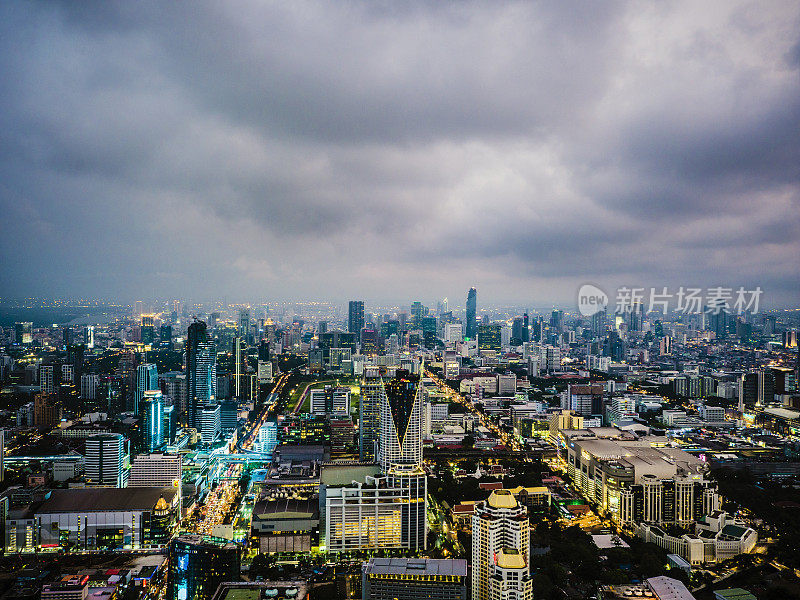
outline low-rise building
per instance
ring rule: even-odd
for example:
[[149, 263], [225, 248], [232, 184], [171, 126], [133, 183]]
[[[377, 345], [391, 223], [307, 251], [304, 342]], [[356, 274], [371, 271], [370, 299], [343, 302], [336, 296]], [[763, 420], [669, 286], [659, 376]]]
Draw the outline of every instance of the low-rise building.
[[112, 549], [133, 549], [161, 547], [168, 542], [174, 527], [177, 512], [175, 488], [140, 487], [113, 489], [60, 489], [50, 491], [46, 500], [8, 511], [6, 520], [5, 537], [7, 553], [47, 551], [69, 548], [79, 551], [102, 551]]
[[423, 598], [437, 600], [467, 600], [467, 560], [457, 559], [381, 558], [372, 558], [362, 566], [362, 599], [367, 600], [394, 600], [398, 598]]

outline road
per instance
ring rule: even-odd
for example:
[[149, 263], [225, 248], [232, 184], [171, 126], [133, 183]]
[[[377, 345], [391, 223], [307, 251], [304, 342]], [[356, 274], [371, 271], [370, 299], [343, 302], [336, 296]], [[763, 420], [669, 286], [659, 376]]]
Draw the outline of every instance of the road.
[[494, 433], [503, 443], [508, 448], [515, 450], [523, 450], [518, 441], [511, 435], [501, 430], [492, 422], [483, 415], [475, 406], [473, 402], [454, 390], [446, 383], [433, 373], [426, 369], [425, 373], [427, 377], [433, 380], [442, 392], [447, 396], [450, 401], [458, 403], [464, 406], [479, 419], [480, 424]]
[[[196, 529], [198, 533], [209, 535], [213, 532], [214, 526], [223, 524], [231, 509], [231, 505], [238, 495], [239, 479], [242, 474], [243, 468], [242, 464], [230, 464], [227, 469], [223, 479], [212, 492], [210, 492], [202, 509], [202, 517], [198, 522]], [[259, 430], [264, 424], [274, 410], [276, 402], [288, 380], [290, 372], [280, 375], [270, 395], [274, 402], [267, 402], [265, 408], [241, 437], [232, 453], [245, 452], [251, 450]]]

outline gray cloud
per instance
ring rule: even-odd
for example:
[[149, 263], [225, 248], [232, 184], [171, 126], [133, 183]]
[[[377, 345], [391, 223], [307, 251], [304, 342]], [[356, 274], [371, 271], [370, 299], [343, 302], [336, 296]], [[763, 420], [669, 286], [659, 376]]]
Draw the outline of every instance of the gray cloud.
[[486, 301], [567, 302], [585, 279], [611, 285], [762, 285], [775, 305], [797, 302], [800, 211], [800, 8], [793, 2], [755, 3], [457, 3], [78, 3], [6, 3], [0, 9], [0, 207], [4, 215], [0, 284], [7, 295], [194, 296], [200, 298], [337, 298], [352, 296], [405, 301], [412, 297], [459, 296], [475, 283]]

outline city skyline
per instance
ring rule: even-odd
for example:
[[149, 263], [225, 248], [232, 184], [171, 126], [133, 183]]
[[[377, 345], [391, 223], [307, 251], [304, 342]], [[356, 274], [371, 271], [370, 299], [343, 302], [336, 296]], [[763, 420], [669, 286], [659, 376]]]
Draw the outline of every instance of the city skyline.
[[0, 286], [6, 295], [102, 296], [109, 298], [160, 296], [301, 298], [375, 298], [414, 298], [436, 287], [453, 299], [474, 284], [485, 302], [539, 300], [566, 306], [580, 285], [761, 287], [770, 306], [794, 304], [800, 283], [797, 272], [800, 99], [800, 15], [795, 3], [709, 3], [638, 8], [624, 4], [584, 7], [509, 2], [478, 5], [261, 4], [172, 6], [154, 11], [128, 4], [3, 4], [0, 70], [7, 85], [2, 98], [1, 204], [8, 227], [0, 238]]

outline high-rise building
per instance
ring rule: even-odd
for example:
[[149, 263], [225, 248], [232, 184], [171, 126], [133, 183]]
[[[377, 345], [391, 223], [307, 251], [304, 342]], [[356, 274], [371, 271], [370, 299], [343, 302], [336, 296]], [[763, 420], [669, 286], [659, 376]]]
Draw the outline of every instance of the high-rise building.
[[85, 473], [86, 486], [109, 487], [121, 488], [127, 487], [129, 471], [129, 458], [128, 441], [121, 434], [111, 433], [105, 433], [89, 436], [86, 440]]
[[774, 401], [775, 378], [773, 372], [762, 369], [758, 371], [744, 374], [740, 377], [739, 386], [739, 399], [746, 406], [750, 407], [754, 405], [761, 406], [768, 404]]
[[200, 419], [202, 408], [215, 400], [216, 374], [216, 351], [213, 343], [208, 337], [206, 325], [203, 321], [195, 321], [188, 328], [186, 348], [186, 365], [188, 426], [200, 429]]
[[155, 336], [154, 317], [151, 315], [143, 315], [140, 332], [142, 344], [151, 345], [155, 342]]
[[85, 374], [80, 377], [81, 398], [84, 400], [95, 400], [97, 396], [97, 389], [99, 381], [98, 375], [92, 374]]
[[146, 390], [143, 394], [140, 404], [141, 425], [142, 439], [142, 447], [145, 452], [153, 452], [163, 446], [165, 442], [164, 431], [164, 399], [161, 391], [157, 390]]
[[365, 324], [364, 305], [364, 301], [354, 301], [349, 301], [348, 314], [348, 332], [359, 335]]
[[501, 324], [489, 324], [487, 325], [478, 325], [478, 348], [481, 350], [491, 350], [500, 351], [502, 346], [501, 339]]
[[193, 535], [184, 535], [173, 539], [169, 544], [167, 582], [167, 600], [210, 600], [221, 583], [238, 581], [240, 577], [240, 553], [238, 545], [223, 539]]
[[136, 414], [140, 413], [140, 409], [145, 392], [159, 389], [157, 366], [152, 363], [138, 365], [136, 372], [136, 386], [134, 392], [134, 405], [133, 409]]
[[366, 600], [394, 600], [401, 598], [444, 600], [467, 600], [467, 561], [462, 559], [453, 560], [443, 559], [408, 558], [371, 558], [363, 565], [362, 576], [362, 598]]
[[470, 340], [475, 340], [477, 329], [476, 317], [477, 319], [477, 291], [475, 287], [471, 287], [468, 293], [466, 305], [466, 324], [465, 337]]
[[330, 415], [336, 414], [343, 415], [349, 415], [350, 411], [350, 389], [347, 387], [340, 387], [326, 386], [325, 388], [319, 389], [314, 389], [310, 391], [310, 405], [311, 413], [315, 414]]
[[201, 440], [204, 445], [211, 445], [219, 438], [221, 431], [221, 408], [219, 404], [208, 404], [201, 409], [200, 426]]
[[382, 400], [384, 392], [381, 368], [369, 366], [364, 368], [361, 389], [361, 397], [359, 405], [359, 457], [361, 461], [373, 461], [377, 459], [376, 451], [380, 432], [380, 419]]
[[596, 337], [603, 337], [606, 335], [607, 325], [607, 313], [605, 308], [602, 309], [591, 315], [591, 332]]
[[160, 452], [145, 454], [140, 454], [135, 457], [131, 466], [128, 487], [151, 487], [172, 488], [180, 491], [180, 484], [182, 473], [182, 456], [178, 454], [171, 454]]
[[415, 328], [420, 328], [422, 318], [426, 310], [421, 301], [416, 301], [411, 304], [411, 308], [412, 326]]
[[426, 517], [427, 479], [422, 466], [422, 436], [423, 387], [418, 376], [412, 375], [407, 370], [398, 370], [393, 378], [381, 384], [381, 375], [370, 370], [365, 378], [374, 389], [367, 392], [378, 397], [380, 410], [379, 462], [383, 473], [379, 476], [366, 476], [365, 485], [359, 483], [325, 488], [325, 540], [329, 551], [342, 551], [372, 548], [399, 548], [418, 551], [426, 547], [427, 523]]
[[278, 428], [277, 421], [273, 418], [267, 420], [259, 430], [258, 437], [258, 441], [254, 444], [256, 451], [271, 458], [273, 452], [277, 446], [278, 442]]
[[239, 314], [238, 333], [239, 337], [245, 338], [248, 336], [250, 327], [250, 308], [240, 309]]
[[562, 310], [554, 309], [551, 314], [550, 325], [555, 331], [561, 333], [564, 329], [564, 313]]
[[32, 322], [17, 322], [14, 326], [14, 339], [15, 343], [23, 345], [28, 345], [32, 343], [32, 334], [33, 326]]
[[526, 340], [527, 327], [526, 323], [527, 319], [527, 314], [525, 317], [519, 316], [514, 318], [512, 322], [511, 333], [511, 345], [518, 346], [523, 344]]
[[42, 393], [47, 395], [54, 394], [56, 389], [55, 370], [55, 366], [51, 364], [47, 365], [43, 364], [39, 366], [39, 382], [40, 390]]
[[494, 600], [499, 599], [532, 600], [532, 582], [530, 574], [529, 522], [526, 508], [507, 490], [494, 490], [487, 500], [477, 504], [472, 519], [472, 600]]
[[86, 347], [91, 349], [94, 348], [94, 340], [95, 328], [92, 324], [84, 328], [84, 343]]
[[0, 428], [0, 482], [2, 482], [4, 478], [4, 474], [5, 446], [5, 440], [4, 429]]
[[172, 326], [164, 324], [160, 326], [159, 333], [159, 343], [160, 347], [165, 348], [172, 348]]
[[238, 399], [242, 394], [242, 381], [245, 370], [246, 370], [244, 352], [244, 343], [242, 337], [236, 337], [233, 342], [234, 358], [235, 371], [234, 374], [235, 395]]
[[380, 435], [380, 461], [383, 472], [388, 472], [394, 465], [418, 465], [422, 459], [422, 439], [423, 387], [418, 377], [404, 370], [397, 370], [395, 376], [384, 384], [384, 393], [381, 398], [380, 415], [381, 422]]

